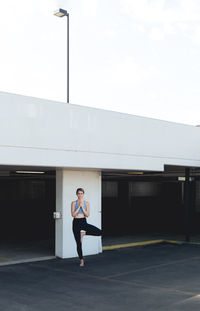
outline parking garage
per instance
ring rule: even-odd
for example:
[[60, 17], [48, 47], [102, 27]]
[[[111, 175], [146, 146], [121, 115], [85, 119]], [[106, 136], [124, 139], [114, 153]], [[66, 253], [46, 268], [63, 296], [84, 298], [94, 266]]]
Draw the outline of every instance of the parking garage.
[[[157, 172], [149, 171], [122, 171], [104, 170], [101, 175], [102, 187], [102, 223], [103, 235], [102, 240], [103, 246], [110, 243], [115, 244], [123, 242], [132, 242], [169, 237], [173, 239], [200, 241], [200, 169], [194, 168], [189, 169], [189, 176], [185, 176], [189, 168], [177, 166], [165, 166], [164, 171]], [[55, 220], [52, 213], [56, 210], [56, 170], [26, 168], [26, 169], [14, 167], [7, 169], [3, 167], [0, 172], [0, 203], [1, 209], [0, 240], [1, 244], [0, 257], [0, 264], [5, 264], [16, 262], [51, 258], [55, 257]], [[187, 192], [187, 186], [189, 186], [189, 196]]]
[[0, 226], [0, 241], [1, 245], [0, 252], [0, 264], [4, 264], [21, 261], [31, 260], [35, 260], [38, 258], [50, 258], [55, 255], [55, 222], [53, 218], [53, 213], [55, 210], [55, 171], [29, 168], [22, 168], [12, 167], [8, 168], [2, 167], [0, 171], [0, 205], [1, 209]]
[[[102, 242], [104, 246], [109, 243], [132, 242], [143, 239], [152, 240], [150, 239], [169, 237], [175, 239], [199, 241], [200, 229], [200, 168], [189, 168], [189, 199], [187, 199], [187, 187], [186, 178], [187, 168], [179, 166], [165, 166], [164, 171], [157, 172], [149, 171], [117, 171], [106, 170], [102, 171], [102, 223], [103, 235]], [[26, 260], [46, 259], [55, 257], [55, 219], [53, 219], [53, 213], [56, 209], [56, 174], [55, 170], [26, 168], [26, 169], [14, 167], [7, 169], [3, 167], [0, 172], [0, 202], [1, 210], [0, 239], [1, 245], [0, 264]], [[189, 209], [187, 209], [186, 200], [188, 200]]]
[[188, 168], [177, 166], [165, 166], [164, 172], [132, 171], [104, 171], [102, 174], [102, 218], [103, 238], [105, 242], [111, 238], [111, 241], [117, 240], [121, 241], [121, 237], [124, 236], [123, 242], [140, 240], [142, 236], [146, 239], [169, 237], [173, 239], [192, 240], [198, 241], [200, 230], [200, 170], [196, 168], [190, 168], [188, 177]]

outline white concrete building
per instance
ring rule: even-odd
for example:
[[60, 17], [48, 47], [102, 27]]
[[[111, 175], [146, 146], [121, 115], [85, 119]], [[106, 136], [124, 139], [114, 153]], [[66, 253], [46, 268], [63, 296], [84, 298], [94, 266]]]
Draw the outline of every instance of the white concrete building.
[[[62, 218], [55, 220], [55, 255], [62, 258], [68, 258], [77, 256], [75, 243], [71, 226], [72, 220], [70, 208], [72, 200], [76, 199], [75, 194], [76, 188], [81, 187], [85, 188], [85, 197], [91, 204], [91, 215], [87, 221], [99, 227], [102, 225], [101, 211], [102, 207], [102, 172], [127, 172], [131, 175], [137, 172], [164, 172], [166, 166], [187, 167], [196, 168], [200, 167], [200, 128], [193, 126], [169, 122], [121, 113], [29, 97], [0, 92], [0, 177], [9, 176], [10, 172], [23, 171], [55, 171], [56, 185], [56, 203], [55, 210], [62, 213]], [[91, 237], [87, 236], [83, 247], [84, 255], [102, 253], [102, 241], [100, 237]], [[22, 222], [26, 222], [27, 215]], [[39, 218], [41, 213], [37, 211]]]

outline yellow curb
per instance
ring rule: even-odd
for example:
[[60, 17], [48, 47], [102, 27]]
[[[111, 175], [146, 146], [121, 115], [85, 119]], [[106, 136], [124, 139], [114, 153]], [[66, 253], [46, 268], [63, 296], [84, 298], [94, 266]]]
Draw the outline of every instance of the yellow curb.
[[110, 250], [122, 248], [138, 246], [148, 245], [160, 243], [167, 242], [165, 243], [179, 244], [180, 242], [181, 241], [171, 240], [151, 240], [147, 241], [137, 242], [132, 243], [122, 244], [115, 245], [103, 246], [103, 250]]
[[123, 244], [113, 245], [107, 246], [103, 246], [103, 250], [109, 250], [128, 247], [134, 246], [147, 245], [159, 243], [163, 242], [165, 240], [151, 240], [149, 241], [138, 242]]
[[167, 243], [178, 244], [182, 243], [184, 241], [178, 240], [162, 240]]

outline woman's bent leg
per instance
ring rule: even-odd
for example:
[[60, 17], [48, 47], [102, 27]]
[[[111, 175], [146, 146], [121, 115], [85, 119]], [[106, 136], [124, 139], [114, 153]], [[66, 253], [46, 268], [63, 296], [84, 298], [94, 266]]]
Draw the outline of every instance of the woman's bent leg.
[[86, 224], [86, 229], [85, 227], [86, 232], [86, 236], [87, 235], [99, 236], [102, 235], [102, 230], [101, 230], [98, 228], [90, 224]]

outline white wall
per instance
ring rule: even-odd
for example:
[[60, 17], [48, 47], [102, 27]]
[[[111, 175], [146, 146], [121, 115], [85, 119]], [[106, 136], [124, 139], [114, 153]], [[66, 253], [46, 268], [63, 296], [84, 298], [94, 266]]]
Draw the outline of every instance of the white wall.
[[[71, 202], [77, 199], [77, 197], [75, 193], [77, 188], [80, 187], [84, 188], [85, 192], [84, 200], [89, 201], [91, 210], [90, 215], [87, 219], [87, 222], [101, 228], [101, 173], [97, 171], [83, 171], [61, 170], [56, 170], [56, 211], [60, 211], [62, 214], [62, 219], [56, 221], [56, 256], [63, 258], [77, 257], [76, 245], [72, 230], [72, 222], [73, 218], [71, 215]], [[101, 237], [85, 236], [83, 240], [83, 255], [87, 255], [96, 254], [102, 251]]]
[[33, 98], [0, 92], [0, 165], [22, 165], [45, 166], [65, 168], [69, 167], [78, 168], [113, 169], [162, 170], [164, 164], [196, 166], [200, 166], [200, 128], [196, 127], [125, 114], [103, 110]]

